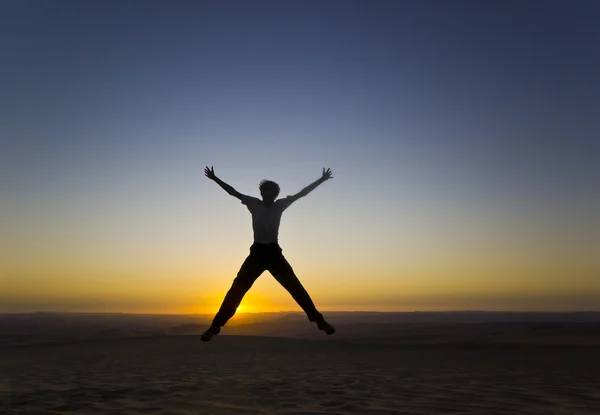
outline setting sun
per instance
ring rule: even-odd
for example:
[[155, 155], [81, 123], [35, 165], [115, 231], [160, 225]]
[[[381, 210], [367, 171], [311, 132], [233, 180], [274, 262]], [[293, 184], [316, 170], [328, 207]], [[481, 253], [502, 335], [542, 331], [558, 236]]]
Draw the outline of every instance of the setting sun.
[[[530, 310], [545, 311], [600, 310], [600, 219], [600, 160], [597, 113], [600, 63], [592, 38], [599, 32], [597, 2], [568, 6], [556, 18], [573, 19], [575, 31], [563, 25], [564, 33], [546, 28], [532, 8], [514, 7], [525, 14], [514, 22], [511, 6], [456, 6], [438, 9], [423, 2], [362, 2], [359, 14], [350, 1], [323, 7], [282, 1], [277, 7], [256, 6], [261, 20], [238, 25], [235, 9], [221, 3], [188, 2], [180, 8], [140, 1], [128, 8], [117, 2], [53, 2], [53, 18], [39, 22], [28, 2], [15, 2], [0, 15], [0, 49], [11, 63], [0, 68], [0, 106], [0, 231], [0, 313], [53, 312], [183, 314], [217, 315], [255, 241], [275, 241], [318, 311]], [[265, 267], [244, 295], [223, 308], [244, 315], [305, 310]], [[277, 184], [277, 208], [253, 218], [252, 212], [267, 212], [260, 188], [263, 179]], [[591, 91], [572, 105], [564, 91]], [[57, 59], [49, 59], [47, 45], [51, 40]], [[281, 48], [280, 39], [293, 39], [293, 44]], [[409, 44], [394, 41], [409, 36]], [[558, 13], [554, 3], [546, 12]]]

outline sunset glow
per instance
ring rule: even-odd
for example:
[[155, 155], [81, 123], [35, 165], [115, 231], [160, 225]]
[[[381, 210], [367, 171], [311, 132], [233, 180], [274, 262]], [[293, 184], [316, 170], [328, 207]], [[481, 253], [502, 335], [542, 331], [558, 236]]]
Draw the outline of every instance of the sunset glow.
[[[0, 312], [59, 311], [152, 313], [215, 313], [253, 243], [248, 209], [203, 175], [204, 165], [214, 166], [215, 174], [240, 192], [259, 197], [258, 184], [263, 178], [278, 181], [282, 197], [295, 193], [319, 177], [323, 167], [331, 168], [335, 177], [289, 207], [283, 214], [279, 235], [284, 254], [320, 310], [600, 310], [600, 115], [597, 48], [600, 27], [583, 5], [555, 5], [542, 12], [502, 3], [479, 8], [459, 4], [437, 8], [422, 2], [306, 3], [280, 2], [235, 8], [220, 2], [145, 3], [97, 2], [42, 3], [35, 7], [17, 1], [0, 14], [3, 61], [0, 70], [0, 228]], [[299, 310], [299, 306], [267, 271], [255, 283], [238, 309], [240, 313]]]

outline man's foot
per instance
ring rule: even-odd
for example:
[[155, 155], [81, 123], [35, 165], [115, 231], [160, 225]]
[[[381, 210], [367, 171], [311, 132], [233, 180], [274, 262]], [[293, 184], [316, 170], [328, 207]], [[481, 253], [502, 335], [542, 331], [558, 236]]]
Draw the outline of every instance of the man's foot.
[[317, 325], [318, 329], [323, 331], [328, 335], [335, 333], [335, 328], [330, 324], [323, 318], [319, 320], [317, 320]]
[[207, 342], [211, 340], [214, 336], [220, 333], [220, 328], [217, 326], [210, 326], [201, 336], [201, 340], [205, 342]]

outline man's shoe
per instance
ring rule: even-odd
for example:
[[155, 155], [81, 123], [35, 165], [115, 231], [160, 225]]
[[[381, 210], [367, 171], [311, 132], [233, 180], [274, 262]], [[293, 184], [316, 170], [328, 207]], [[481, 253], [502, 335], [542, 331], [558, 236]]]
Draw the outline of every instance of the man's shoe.
[[324, 319], [321, 319], [317, 321], [317, 325], [318, 329], [323, 331], [328, 335], [335, 333], [335, 328]]
[[207, 342], [211, 340], [214, 336], [220, 333], [220, 328], [217, 326], [210, 326], [201, 336], [201, 340], [205, 342]]

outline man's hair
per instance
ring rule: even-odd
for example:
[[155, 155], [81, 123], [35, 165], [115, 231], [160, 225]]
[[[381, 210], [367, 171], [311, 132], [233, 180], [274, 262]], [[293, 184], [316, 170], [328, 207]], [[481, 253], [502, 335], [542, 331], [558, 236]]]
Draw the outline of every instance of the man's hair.
[[262, 180], [259, 185], [259, 190], [262, 192], [263, 189], [267, 188], [271, 188], [276, 189], [278, 195], [280, 191], [280, 187], [279, 186], [276, 182], [269, 180]]

